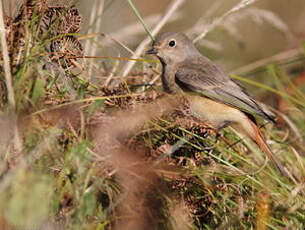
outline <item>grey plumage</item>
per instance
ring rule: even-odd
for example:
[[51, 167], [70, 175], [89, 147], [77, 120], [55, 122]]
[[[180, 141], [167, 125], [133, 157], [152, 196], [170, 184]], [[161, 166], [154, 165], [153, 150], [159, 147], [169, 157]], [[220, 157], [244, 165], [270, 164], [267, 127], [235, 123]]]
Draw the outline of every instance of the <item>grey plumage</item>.
[[[220, 68], [209, 59], [201, 55], [192, 42], [187, 36], [182, 33], [172, 32], [167, 32], [158, 36], [152, 45], [153, 49], [149, 53], [155, 53], [163, 64], [162, 81], [165, 91], [172, 93], [176, 92], [177, 90], [176, 84], [185, 91], [199, 94], [203, 96], [234, 107], [243, 111], [253, 120], [253, 115], [259, 115], [264, 119], [275, 123], [274, 119], [265, 112], [246, 91], [245, 89], [232, 79]], [[168, 49], [166, 54], [162, 54], [163, 50], [158, 48], [164, 46], [164, 41], [168, 42], [171, 40], [178, 41], [172, 53], [170, 51], [171, 49], [167, 47]]]
[[162, 64], [162, 82], [165, 91], [171, 94], [181, 94], [185, 96], [190, 106], [191, 111], [194, 116], [212, 125], [217, 129], [223, 128], [227, 125], [231, 125], [252, 138], [262, 149], [275, 164], [283, 175], [286, 175], [285, 171], [281, 164], [268, 145], [264, 140], [256, 123], [254, 115], [260, 116], [264, 119], [275, 122], [255, 101], [247, 92], [245, 89], [232, 79], [220, 68], [209, 59], [201, 55], [192, 42], [187, 36], [181, 33], [165, 33], [158, 36], [152, 45], [152, 49], [147, 52], [150, 54], [154, 54], [158, 57]]
[[175, 75], [175, 80], [178, 85], [185, 90], [188, 91], [196, 92], [201, 95], [215, 100], [239, 109], [246, 113], [258, 115], [265, 119], [269, 121], [274, 122], [274, 121], [270, 116], [266, 114], [263, 110], [255, 101], [246, 91], [246, 90], [232, 79], [218, 67], [207, 58], [199, 57], [201, 58], [192, 59], [188, 62], [179, 66]]

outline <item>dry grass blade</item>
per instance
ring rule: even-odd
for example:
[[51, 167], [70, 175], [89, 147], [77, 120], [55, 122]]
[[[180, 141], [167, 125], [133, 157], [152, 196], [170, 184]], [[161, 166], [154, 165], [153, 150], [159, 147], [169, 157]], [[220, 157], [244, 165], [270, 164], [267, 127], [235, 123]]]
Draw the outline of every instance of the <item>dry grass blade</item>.
[[296, 148], [291, 147], [291, 149], [294, 154], [301, 169], [303, 176], [302, 174], [303, 181], [305, 178], [305, 169], [304, 164], [299, 153], [294, 149]]
[[302, 48], [294, 48], [296, 49], [287, 50], [270, 57], [264, 58], [254, 62], [242, 67], [236, 69], [230, 72], [231, 73], [236, 75], [240, 75], [251, 72], [256, 69], [260, 67], [264, 66], [271, 62], [275, 61], [276, 62], [282, 62], [289, 59], [294, 58], [302, 54]]
[[[173, 14], [181, 5], [184, 1], [185, 0], [175, 0], [168, 8], [165, 13], [163, 17], [161, 18], [159, 22], [152, 30], [151, 34], [154, 36], [155, 36], [168, 21]], [[135, 52], [135, 55], [132, 56], [132, 58], [138, 58], [143, 52], [146, 47], [150, 42], [151, 41], [150, 36], [148, 36], [140, 43]], [[127, 63], [126, 64], [123, 69], [122, 76], [125, 77], [126, 77], [136, 62], [132, 61], [131, 61]]]
[[272, 110], [276, 113], [281, 117], [282, 117], [282, 118], [294, 133], [296, 136], [299, 142], [300, 141], [302, 144], [304, 141], [304, 140], [301, 134], [299, 129], [295, 123], [286, 115], [276, 110]]
[[[90, 24], [89, 25], [91, 26], [88, 32], [89, 33], [96, 33], [100, 32], [101, 23], [102, 15], [104, 8], [104, 0], [100, 1], [95, 1], [95, 8], [97, 8], [97, 11], [93, 11], [98, 15], [95, 15], [95, 13], [91, 14], [90, 20]], [[87, 40], [85, 49], [88, 53], [91, 57], [92, 56], [96, 55], [97, 49], [97, 47], [91, 45], [89, 40]], [[89, 77], [91, 78], [92, 74], [93, 66], [92, 60], [88, 68], [89, 69], [88, 72]], [[93, 21], [96, 16], [98, 17], [98, 18], [95, 23], [94, 27], [92, 27]]]
[[154, 39], [153, 35], [150, 32], [150, 31], [145, 23], [137, 9], [134, 5], [131, 0], [127, 0], [129, 4], [138, 18], [142, 24], [146, 32], [150, 36], [151, 40], [155, 40]]
[[[6, 36], [6, 29], [4, 23], [4, 15], [2, 5], [2, 3], [0, 3], [0, 34], [2, 55], [4, 64], [4, 71], [5, 79], [8, 95], [8, 101], [12, 111], [14, 113], [16, 109], [15, 95], [14, 90], [10, 65], [10, 61], [8, 51]], [[22, 142], [17, 125], [16, 121], [16, 117], [13, 122], [14, 132], [14, 144], [15, 150], [19, 153], [21, 152], [22, 148]]]
[[[89, 28], [87, 32], [87, 34], [91, 35], [91, 34], [95, 33], [93, 32], [94, 28], [94, 22], [96, 15], [96, 10], [98, 2], [99, 1], [95, 1], [94, 6], [93, 8], [95, 9], [90, 15], [89, 24]], [[88, 39], [85, 43], [84, 49], [86, 54], [89, 54], [91, 51], [91, 43]]]
[[106, 34], [102, 34], [102, 36], [104, 36], [109, 39], [109, 40], [114, 42], [115, 43], [116, 43], [122, 47], [126, 50], [132, 55], [135, 55], [135, 53], [127, 46], [122, 42], [117, 39], [116, 40], [113, 36]]
[[243, 40], [243, 36], [240, 33], [238, 28], [238, 24], [245, 21], [246, 19], [247, 18], [252, 19], [253, 22], [260, 26], [268, 23], [270, 25], [283, 33], [288, 39], [292, 40], [293, 36], [292, 36], [287, 24], [277, 15], [274, 13], [268, 10], [252, 7], [231, 16], [221, 23], [221, 25], [226, 31], [234, 37], [239, 40]]
[[172, 228], [176, 230], [183, 230], [192, 229], [192, 222], [190, 214], [190, 211], [185, 202], [183, 200], [179, 202], [173, 202], [173, 204], [171, 204], [170, 211], [170, 216], [173, 223], [172, 224]]
[[[120, 41], [124, 41], [125, 44], [134, 43], [134, 40], [139, 36], [143, 34], [143, 27], [137, 20], [135, 23], [129, 24], [125, 26], [118, 31], [115, 31], [111, 33], [111, 37], [115, 38]], [[156, 14], [145, 17], [145, 22], [149, 25], [153, 25], [157, 24], [160, 20], [161, 14]], [[168, 20], [168, 23], [176, 20], [181, 17], [180, 13], [176, 11], [172, 15]], [[112, 41], [108, 39], [106, 39], [102, 41], [104, 45], [109, 45], [113, 42]], [[132, 53], [134, 53], [133, 50]]]
[[191, 27], [190, 27], [186, 33], [190, 35], [190, 37], [192, 37], [201, 32], [202, 32], [202, 26], [205, 22], [205, 20], [207, 20], [212, 17], [216, 10], [223, 4], [223, 0], [217, 0], [219, 1], [214, 1], [213, 3], [200, 19]]
[[[104, 84], [106, 86], [108, 86], [117, 70], [119, 65], [119, 59], [115, 60], [113, 67], [111, 71]], [[120, 57], [120, 54], [117, 56]]]
[[10, 65], [10, 61], [8, 51], [6, 36], [6, 30], [4, 22], [4, 15], [2, 6], [2, 2], [0, 5], [0, 34], [2, 53], [4, 65], [5, 78], [8, 94], [8, 99], [9, 103], [13, 110], [15, 110], [16, 106], [14, 90], [12, 81], [12, 77]]
[[222, 23], [228, 17], [234, 13], [235, 13], [257, 1], [255, 0], [242, 0], [236, 5], [220, 17], [217, 18], [213, 20], [210, 24], [206, 25], [202, 33], [197, 36], [193, 41], [195, 43], [196, 43], [200, 40], [205, 37], [207, 33], [214, 29], [214, 28]]

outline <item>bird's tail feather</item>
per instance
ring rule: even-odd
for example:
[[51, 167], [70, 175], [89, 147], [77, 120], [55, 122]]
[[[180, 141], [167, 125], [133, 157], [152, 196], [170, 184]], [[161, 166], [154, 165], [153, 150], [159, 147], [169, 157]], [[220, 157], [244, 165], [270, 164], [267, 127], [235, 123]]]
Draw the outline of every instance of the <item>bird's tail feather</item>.
[[268, 144], [264, 140], [260, 131], [256, 124], [254, 124], [250, 119], [249, 121], [253, 129], [252, 137], [260, 147], [273, 162], [279, 170], [280, 172], [283, 176], [287, 176], [287, 175], [284, 169], [279, 160], [272, 151]]

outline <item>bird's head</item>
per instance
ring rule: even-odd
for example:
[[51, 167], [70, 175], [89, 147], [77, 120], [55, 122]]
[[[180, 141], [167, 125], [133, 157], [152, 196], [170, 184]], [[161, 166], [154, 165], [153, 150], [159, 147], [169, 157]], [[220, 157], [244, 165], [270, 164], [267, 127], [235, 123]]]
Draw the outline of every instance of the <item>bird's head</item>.
[[168, 32], [166, 33], [160, 34], [155, 40], [152, 45], [152, 48], [145, 53], [149, 54], [153, 54], [157, 56], [160, 60], [162, 63], [166, 64], [177, 63], [185, 60], [192, 57], [200, 55], [200, 54], [196, 48], [193, 43], [186, 35], [182, 33], [172, 32]]

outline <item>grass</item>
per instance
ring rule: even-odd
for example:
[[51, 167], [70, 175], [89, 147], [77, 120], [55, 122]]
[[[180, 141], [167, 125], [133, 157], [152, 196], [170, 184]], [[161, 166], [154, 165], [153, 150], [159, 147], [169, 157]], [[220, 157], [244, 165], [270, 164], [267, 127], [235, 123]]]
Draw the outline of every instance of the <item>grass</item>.
[[[284, 178], [251, 141], [242, 139], [231, 128], [225, 128], [219, 138], [211, 128], [189, 116], [182, 108], [176, 109], [181, 99], [163, 94], [160, 79], [150, 85], [145, 85], [158, 77], [160, 65], [147, 57], [136, 60], [137, 67], [123, 79], [120, 74], [121, 66], [113, 73], [116, 57], [109, 56], [106, 49], [101, 59], [96, 58], [92, 63], [92, 74], [99, 76], [98, 82], [86, 71], [89, 65], [82, 57], [82, 50], [77, 50], [78, 38], [82, 36], [77, 28], [72, 31], [58, 31], [61, 23], [73, 16], [69, 7], [54, 13], [61, 14], [47, 30], [41, 30], [46, 19], [43, 11], [34, 3], [31, 17], [22, 16], [20, 20], [8, 24], [7, 29], [14, 32], [15, 37], [7, 36], [7, 46], [1, 46], [2, 53], [7, 49], [9, 56], [2, 55], [0, 61], [0, 130], [0, 159], [0, 229], [304, 229], [305, 218], [304, 214], [305, 208], [304, 180], [305, 176], [304, 157], [305, 150], [303, 145], [305, 132], [304, 92], [296, 79], [302, 78], [302, 73], [292, 73], [289, 68], [280, 61], [257, 67], [266, 71], [260, 73], [270, 80], [267, 85], [239, 76], [231, 76], [260, 89], [257, 97], [273, 99], [274, 111], [278, 116], [279, 126], [267, 124], [260, 130], [288, 172], [288, 178]], [[3, 68], [9, 59], [13, 85], [9, 84], [9, 76]], [[12, 90], [15, 96], [16, 110], [10, 110]], [[112, 87], [103, 85], [112, 73]], [[19, 136], [21, 148], [16, 147], [16, 129]], [[61, 43], [64, 38], [69, 38], [72, 44]], [[93, 42], [103, 48], [97, 36]], [[13, 22], [6, 18], [5, 22]], [[299, 54], [294, 57], [299, 60]]]

